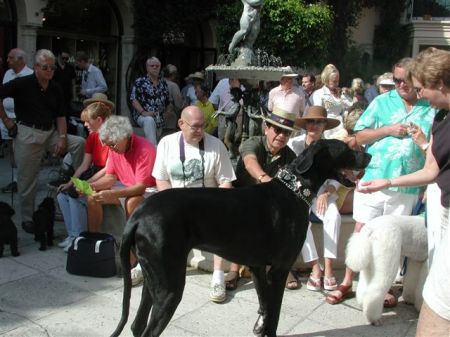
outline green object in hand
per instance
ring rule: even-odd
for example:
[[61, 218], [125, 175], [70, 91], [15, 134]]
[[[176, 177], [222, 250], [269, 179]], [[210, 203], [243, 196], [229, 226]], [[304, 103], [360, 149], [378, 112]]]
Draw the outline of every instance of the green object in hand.
[[90, 196], [94, 194], [94, 191], [88, 182], [75, 177], [71, 177], [71, 180], [76, 188], [84, 194], [88, 196]]

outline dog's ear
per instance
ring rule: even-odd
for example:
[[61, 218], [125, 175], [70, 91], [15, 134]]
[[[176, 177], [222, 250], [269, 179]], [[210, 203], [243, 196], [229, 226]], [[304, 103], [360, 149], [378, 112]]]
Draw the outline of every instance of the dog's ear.
[[319, 151], [324, 147], [324, 141], [320, 140], [310, 144], [310, 146], [297, 156], [297, 158], [289, 165], [289, 169], [297, 175], [304, 173], [310, 169], [314, 162], [314, 157], [317, 153]]

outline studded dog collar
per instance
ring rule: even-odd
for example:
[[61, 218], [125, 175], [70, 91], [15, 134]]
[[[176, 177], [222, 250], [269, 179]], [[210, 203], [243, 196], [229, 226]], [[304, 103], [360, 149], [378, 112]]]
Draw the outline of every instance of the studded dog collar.
[[275, 177], [277, 179], [292, 191], [310, 207], [311, 207], [313, 195], [310, 189], [303, 187], [301, 181], [293, 174], [285, 168], [280, 168]]

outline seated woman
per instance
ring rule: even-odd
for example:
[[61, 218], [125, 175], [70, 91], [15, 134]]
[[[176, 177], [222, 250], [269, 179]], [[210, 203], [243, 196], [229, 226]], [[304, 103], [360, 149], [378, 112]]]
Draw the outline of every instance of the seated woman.
[[[114, 105], [111, 101], [106, 100], [95, 102], [87, 106], [81, 113], [81, 118], [90, 132], [86, 140], [84, 157], [82, 162], [73, 175], [91, 183], [104, 174], [104, 169], [109, 152], [109, 148], [101, 143], [97, 131], [107, 118], [111, 115]], [[62, 213], [67, 233], [67, 237], [57, 245], [62, 248], [67, 252], [73, 241], [81, 232], [87, 230], [87, 222], [86, 197], [79, 197], [73, 186], [72, 180], [68, 182], [59, 186], [58, 191], [57, 200]]]
[[[341, 221], [341, 217], [339, 212], [338, 199], [339, 191], [343, 186], [335, 180], [327, 179], [319, 190], [317, 196], [313, 202], [312, 211], [319, 219], [323, 221], [324, 237], [324, 255], [325, 261], [324, 280], [323, 285], [326, 290], [334, 290], [337, 286], [332, 266], [333, 261], [336, 257], [337, 253], [337, 245], [339, 236]], [[299, 118], [297, 125], [306, 130], [306, 133], [290, 139], [288, 145], [297, 155], [300, 153], [312, 143], [322, 138], [325, 130], [333, 129], [340, 123], [338, 120], [327, 118], [327, 113], [324, 107], [318, 106], [313, 106], [308, 109], [306, 114], [303, 118]], [[307, 289], [314, 291], [319, 291], [322, 286], [322, 273], [312, 233], [309, 229], [302, 253], [305, 262], [311, 262], [312, 266], [312, 272], [307, 283]]]
[[112, 116], [103, 124], [99, 130], [100, 139], [104, 145], [108, 146], [110, 151], [106, 165], [105, 175], [99, 179], [90, 184], [95, 193], [87, 198], [88, 212], [88, 227], [90, 232], [98, 232], [103, 221], [103, 205], [110, 204], [123, 204], [127, 219], [134, 210], [144, 199], [147, 188], [156, 186], [155, 180], [151, 175], [156, 155], [156, 148], [144, 138], [134, 134], [131, 124], [128, 118], [121, 116]]

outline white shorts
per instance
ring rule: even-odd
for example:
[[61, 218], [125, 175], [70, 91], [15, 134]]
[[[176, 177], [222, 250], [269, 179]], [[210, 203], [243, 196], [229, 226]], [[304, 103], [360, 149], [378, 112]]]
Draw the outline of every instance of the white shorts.
[[413, 194], [409, 194], [384, 190], [372, 193], [362, 193], [355, 190], [354, 194], [353, 211], [353, 217], [355, 221], [365, 224], [371, 220], [382, 215], [411, 215], [411, 213], [418, 200], [418, 195]]

